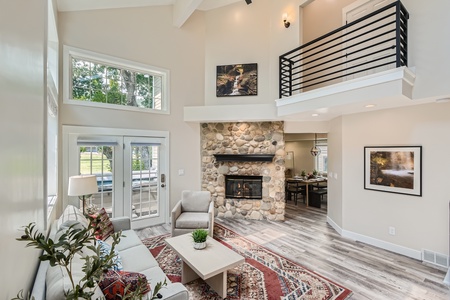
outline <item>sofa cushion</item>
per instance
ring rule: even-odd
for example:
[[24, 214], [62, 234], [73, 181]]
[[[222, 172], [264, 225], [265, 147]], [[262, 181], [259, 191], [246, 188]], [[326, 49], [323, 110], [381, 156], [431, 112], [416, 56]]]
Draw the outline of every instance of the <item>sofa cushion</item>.
[[[79, 221], [75, 220], [68, 220], [63, 223], [60, 226], [53, 239], [56, 243], [64, 233], [66, 233], [69, 228], [76, 229], [80, 229], [84, 228]], [[95, 252], [87, 247], [90, 246], [94, 246], [94, 241], [92, 240], [89, 244], [84, 246], [80, 251], [79, 253], [82, 257], [96, 255], [96, 252]]]
[[150, 286], [145, 275], [140, 273], [134, 272], [121, 271], [109, 270], [104, 276], [102, 280], [99, 282], [99, 286], [107, 300], [118, 300], [122, 299], [125, 294], [125, 288], [128, 287], [128, 291], [132, 292], [136, 290], [140, 282], [143, 285], [142, 294], [143, 295], [150, 292]]
[[152, 291], [153, 290], [154, 290], [157, 283], [167, 281], [167, 283], [171, 283], [170, 282], [166, 275], [159, 266], [155, 266], [155, 267], [150, 268], [140, 271], [140, 273], [144, 274], [146, 277], [150, 285]]
[[[72, 289], [71, 281], [64, 267], [59, 266], [55, 266], [47, 268], [46, 277], [46, 300], [57, 300], [66, 299], [64, 292], [68, 290]], [[75, 284], [78, 284], [85, 274], [82, 270], [84, 264], [84, 260], [82, 260], [81, 256], [76, 254], [72, 261], [72, 274]], [[101, 299], [103, 295], [100, 289], [97, 285], [94, 290], [95, 294], [90, 299]]]
[[182, 198], [181, 203], [183, 212], [208, 212], [210, 201], [211, 203], [211, 195], [209, 191], [182, 191]]
[[184, 212], [183, 212], [177, 219], [175, 225], [176, 228], [188, 229], [207, 228], [209, 227], [209, 214], [207, 213]]
[[78, 208], [72, 205], [68, 205], [61, 216], [58, 220], [57, 225], [57, 227], [58, 231], [62, 224], [66, 223], [68, 221], [77, 221], [81, 224], [80, 225], [86, 228], [88, 227], [89, 222], [88, 220], [82, 213]]
[[[116, 245], [116, 249], [120, 252], [121, 251], [135, 246], [142, 245], [141, 239], [138, 236], [134, 230], [124, 230], [126, 231], [122, 231], [122, 235], [120, 238], [120, 242]], [[112, 245], [113, 240], [112, 237], [110, 237], [104, 241], [108, 243], [108, 244]]]
[[141, 271], [158, 265], [157, 261], [151, 254], [147, 247], [142, 244], [141, 245], [125, 249], [119, 252], [122, 259], [122, 263], [124, 270], [131, 270], [137, 272], [141, 272]]

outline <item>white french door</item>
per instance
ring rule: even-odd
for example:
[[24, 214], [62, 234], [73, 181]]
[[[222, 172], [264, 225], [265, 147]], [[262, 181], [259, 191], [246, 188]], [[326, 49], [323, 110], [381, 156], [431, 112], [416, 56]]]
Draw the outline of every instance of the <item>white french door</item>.
[[[166, 223], [168, 219], [168, 209], [167, 176], [168, 162], [167, 158], [168, 148], [166, 136], [114, 135], [104, 134], [102, 130], [88, 128], [80, 129], [69, 126], [62, 131], [78, 131], [64, 135], [64, 146], [67, 147], [68, 159], [64, 163], [68, 171], [68, 176], [83, 174], [93, 174], [97, 177], [98, 192], [92, 195], [86, 204], [105, 209], [111, 217], [127, 216], [131, 218], [132, 228], [136, 229]], [[117, 133], [125, 133], [119, 130], [108, 130]], [[73, 204], [77, 203], [77, 199], [72, 199]], [[143, 133], [139, 131], [135, 133]]]
[[161, 159], [161, 148], [164, 144], [164, 139], [160, 138], [124, 137], [124, 173], [126, 177], [124, 180], [124, 214], [132, 217], [132, 222], [133, 228], [141, 228], [166, 222], [163, 214], [167, 202], [159, 201], [166, 198], [166, 186], [165, 173], [160, 171], [165, 169], [164, 163], [164, 159]]

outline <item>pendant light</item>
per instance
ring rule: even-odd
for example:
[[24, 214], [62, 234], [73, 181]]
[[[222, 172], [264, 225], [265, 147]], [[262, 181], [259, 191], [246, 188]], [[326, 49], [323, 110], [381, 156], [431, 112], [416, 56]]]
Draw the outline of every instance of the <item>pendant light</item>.
[[317, 135], [315, 132], [315, 137], [314, 144], [313, 148], [310, 151], [311, 155], [313, 155], [315, 157], [319, 155], [320, 155], [321, 151], [321, 149], [317, 148], [316, 143], [317, 145]]

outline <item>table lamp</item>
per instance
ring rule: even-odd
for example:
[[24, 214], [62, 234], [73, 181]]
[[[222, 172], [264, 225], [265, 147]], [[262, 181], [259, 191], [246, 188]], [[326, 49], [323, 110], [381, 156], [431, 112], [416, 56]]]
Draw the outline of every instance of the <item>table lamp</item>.
[[95, 175], [78, 175], [69, 177], [68, 192], [68, 196], [78, 196], [81, 201], [82, 199], [83, 207], [83, 214], [85, 214], [85, 201], [86, 197], [98, 192], [97, 181]]

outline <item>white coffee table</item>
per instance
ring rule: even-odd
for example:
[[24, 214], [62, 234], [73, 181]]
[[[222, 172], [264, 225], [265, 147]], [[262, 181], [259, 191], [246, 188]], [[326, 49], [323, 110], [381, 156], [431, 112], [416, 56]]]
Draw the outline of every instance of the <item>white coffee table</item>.
[[202, 278], [214, 290], [224, 299], [227, 295], [227, 270], [242, 264], [246, 260], [242, 256], [210, 237], [207, 238], [207, 248], [200, 250], [194, 249], [191, 234], [190, 233], [179, 236], [165, 239], [166, 244], [182, 259], [182, 272], [181, 279], [183, 284], [187, 283], [198, 278]]

